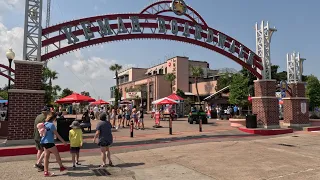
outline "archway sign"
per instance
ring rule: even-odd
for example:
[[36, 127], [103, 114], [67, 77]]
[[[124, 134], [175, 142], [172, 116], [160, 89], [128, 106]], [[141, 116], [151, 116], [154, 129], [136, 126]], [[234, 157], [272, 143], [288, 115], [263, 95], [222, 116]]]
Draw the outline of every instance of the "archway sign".
[[[248, 48], [233, 38], [219, 31], [208, 26], [204, 19], [200, 15], [199, 13], [189, 6], [182, 0], [165, 0], [156, 2], [148, 6], [138, 13], [131, 13], [109, 14], [79, 19], [66, 22], [42, 29], [41, 40], [41, 46], [35, 43], [38, 39], [29, 40], [35, 37], [30, 35], [29, 37], [27, 32], [25, 37], [24, 56], [26, 60], [45, 61], [63, 54], [86, 47], [104, 43], [123, 40], [142, 39], [157, 39], [178, 41], [188, 43], [206, 48], [228, 57], [248, 70], [259, 79], [263, 79], [264, 65], [261, 58]], [[35, 9], [37, 3], [33, 5], [28, 18], [33, 18], [33, 22], [37, 20], [41, 23], [41, 13], [34, 17], [32, 16], [32, 12], [36, 12], [42, 10], [41, 0], [35, 0], [34, 2], [39, 1], [39, 8]], [[44, 54], [38, 53], [44, 48], [49, 46], [49, 51]], [[174, 16], [163, 15], [164, 13], [172, 12]], [[33, 29], [37, 28], [33, 24]], [[25, 43], [28, 41], [32, 43]]]

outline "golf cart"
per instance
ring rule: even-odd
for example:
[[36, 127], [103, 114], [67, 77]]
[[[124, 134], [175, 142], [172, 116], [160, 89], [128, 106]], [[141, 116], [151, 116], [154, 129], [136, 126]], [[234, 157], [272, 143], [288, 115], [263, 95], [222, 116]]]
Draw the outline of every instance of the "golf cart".
[[196, 124], [199, 124], [200, 117], [202, 120], [202, 124], [207, 124], [208, 122], [207, 115], [205, 111], [203, 110], [204, 104], [191, 104], [191, 110], [188, 116], [188, 123], [192, 125], [195, 120]]

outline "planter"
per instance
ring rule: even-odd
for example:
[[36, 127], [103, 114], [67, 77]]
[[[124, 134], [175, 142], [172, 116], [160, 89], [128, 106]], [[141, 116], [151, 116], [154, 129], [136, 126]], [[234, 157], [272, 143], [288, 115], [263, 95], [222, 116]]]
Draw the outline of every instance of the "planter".
[[7, 137], [8, 133], [8, 127], [9, 121], [0, 121], [0, 136], [5, 137]]
[[309, 122], [310, 120], [310, 125], [313, 126], [320, 126], [320, 119], [310, 119]]
[[246, 119], [236, 119], [230, 118], [229, 120], [231, 128], [232, 127], [245, 127], [246, 125]]

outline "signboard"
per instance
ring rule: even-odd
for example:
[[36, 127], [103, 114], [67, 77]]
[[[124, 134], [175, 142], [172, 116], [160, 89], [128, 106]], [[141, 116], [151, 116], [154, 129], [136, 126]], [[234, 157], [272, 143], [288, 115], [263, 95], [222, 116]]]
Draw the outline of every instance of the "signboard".
[[281, 81], [280, 83], [280, 87], [281, 91], [285, 91], [283, 92], [287, 91], [288, 87], [288, 85], [286, 81]]
[[301, 113], [305, 114], [307, 110], [306, 106], [307, 108], [306, 103], [307, 102], [302, 102], [301, 105]]
[[141, 92], [127, 92], [126, 95], [126, 99], [140, 99], [141, 97]]

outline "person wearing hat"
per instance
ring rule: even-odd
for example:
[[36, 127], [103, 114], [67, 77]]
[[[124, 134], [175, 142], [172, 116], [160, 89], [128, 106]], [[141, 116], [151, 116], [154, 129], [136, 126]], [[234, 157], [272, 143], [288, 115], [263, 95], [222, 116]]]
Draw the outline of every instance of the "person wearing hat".
[[79, 156], [80, 148], [82, 147], [83, 143], [82, 131], [80, 125], [80, 124], [76, 119], [75, 122], [74, 120], [70, 126], [72, 128], [69, 132], [70, 150], [70, 152], [72, 156], [73, 167], [75, 170], [76, 166], [77, 165], [81, 165], [79, 162]]
[[49, 108], [46, 106], [44, 106], [41, 111], [42, 111], [36, 118], [34, 124], [34, 132], [33, 136], [35, 141], [35, 145], [37, 150], [37, 160], [35, 165], [34, 166], [34, 167], [40, 169], [38, 170], [43, 171], [44, 169], [44, 165], [43, 167], [42, 163], [44, 156], [44, 150], [40, 143], [41, 137], [37, 128], [37, 125], [40, 123], [44, 123], [49, 111]]
[[[108, 158], [110, 167], [111, 166], [113, 166], [111, 159], [111, 155], [109, 147], [110, 147], [113, 142], [112, 130], [112, 126], [110, 122], [108, 121], [107, 120], [107, 115], [106, 113], [102, 113], [101, 115], [100, 113], [100, 120], [102, 121], [98, 122], [98, 123], [96, 127], [96, 133], [93, 140], [93, 143], [96, 143], [96, 139], [99, 138], [98, 143], [99, 147], [100, 146], [102, 162], [103, 164], [99, 167], [106, 167], [106, 158]], [[107, 155], [106, 153], [107, 151]]]

